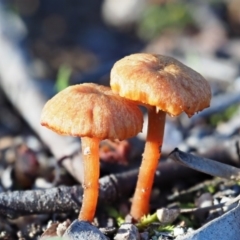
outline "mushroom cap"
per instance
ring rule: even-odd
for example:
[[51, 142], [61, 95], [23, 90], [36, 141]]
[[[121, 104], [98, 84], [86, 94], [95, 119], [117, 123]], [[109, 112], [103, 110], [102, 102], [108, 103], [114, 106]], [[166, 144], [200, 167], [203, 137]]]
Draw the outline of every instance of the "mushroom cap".
[[111, 71], [111, 76], [110, 85], [113, 91], [126, 98], [156, 107], [159, 109], [168, 113], [172, 116], [180, 115], [183, 111], [190, 117], [195, 113], [202, 110], [210, 105], [211, 93], [210, 85], [200, 74], [173, 58], [165, 56], [145, 53], [137, 53], [123, 58], [115, 63]]
[[120, 140], [132, 137], [141, 131], [143, 123], [143, 116], [141, 111], [136, 104], [126, 99], [122, 98], [117, 94], [113, 93], [111, 88], [90, 83], [76, 85], [70, 86], [57, 94], [44, 105], [41, 116], [41, 124], [54, 131], [59, 134], [83, 137], [94, 137], [100, 139], [118, 139]]

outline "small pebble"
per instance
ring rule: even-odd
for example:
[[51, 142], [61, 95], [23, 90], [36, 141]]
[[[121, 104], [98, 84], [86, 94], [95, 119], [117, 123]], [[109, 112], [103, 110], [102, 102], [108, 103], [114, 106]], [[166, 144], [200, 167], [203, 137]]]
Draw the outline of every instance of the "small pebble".
[[3, 172], [1, 176], [1, 182], [3, 187], [7, 190], [12, 188], [13, 186], [13, 180], [12, 176], [13, 168], [12, 166], [8, 166]]
[[208, 193], [204, 193], [198, 197], [195, 201], [195, 203], [196, 207], [200, 208], [209, 207], [213, 205], [213, 198], [211, 194], [207, 192]]
[[52, 188], [53, 186], [53, 184], [49, 182], [45, 181], [47, 180], [43, 178], [40, 178], [40, 177], [36, 179], [33, 187], [37, 189], [45, 189]]
[[171, 223], [176, 220], [176, 219], [179, 215], [180, 213], [180, 209], [174, 209], [162, 208], [157, 210], [157, 217], [160, 222], [166, 224]]
[[184, 228], [180, 227], [176, 226], [178, 227], [175, 227], [173, 231], [173, 235], [176, 237], [180, 235], [184, 235], [185, 233], [185, 232]]
[[143, 240], [148, 240], [149, 238], [149, 233], [147, 232], [144, 232], [140, 233], [140, 239]]
[[63, 236], [64, 239], [69, 240], [108, 240], [108, 239], [99, 229], [92, 225], [88, 222], [84, 221], [74, 220], [71, 225], [68, 227]]
[[140, 236], [137, 228], [135, 225], [128, 223], [123, 223], [118, 230], [118, 231], [115, 237], [114, 236], [114, 240], [140, 240]]
[[69, 227], [71, 222], [69, 221], [71, 220], [68, 220], [64, 221], [65, 222], [59, 224], [56, 229], [56, 232], [58, 236], [62, 236], [65, 232], [68, 227]]

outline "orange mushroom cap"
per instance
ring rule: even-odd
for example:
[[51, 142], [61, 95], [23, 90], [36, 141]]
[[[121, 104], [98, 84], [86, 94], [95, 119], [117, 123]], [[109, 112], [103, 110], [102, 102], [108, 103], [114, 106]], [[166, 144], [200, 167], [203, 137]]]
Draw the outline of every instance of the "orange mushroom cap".
[[91, 83], [86, 83], [68, 87], [56, 95], [46, 103], [43, 109], [41, 117], [41, 124], [58, 133], [59, 134], [83, 137], [93, 137], [101, 139], [117, 139], [121, 140], [135, 136], [142, 129], [143, 119], [142, 113], [138, 107], [132, 102], [126, 99], [121, 98], [120, 96], [112, 92], [111, 88]]
[[183, 111], [190, 117], [195, 113], [202, 110], [210, 105], [211, 91], [209, 83], [198, 73], [180, 62], [174, 58], [160, 55], [144, 53], [138, 53], [123, 58], [115, 63], [111, 71], [111, 77], [110, 84], [113, 91], [118, 93], [120, 96], [146, 104], [154, 106], [163, 111], [168, 113], [173, 116], [180, 115]]

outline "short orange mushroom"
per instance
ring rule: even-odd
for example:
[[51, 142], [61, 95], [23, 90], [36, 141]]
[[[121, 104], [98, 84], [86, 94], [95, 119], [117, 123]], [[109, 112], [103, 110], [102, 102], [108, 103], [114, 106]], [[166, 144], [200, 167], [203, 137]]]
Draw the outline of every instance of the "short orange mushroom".
[[111, 70], [110, 85], [113, 91], [125, 98], [136, 101], [148, 107], [148, 132], [142, 161], [139, 173], [137, 185], [133, 199], [131, 210], [131, 214], [136, 221], [148, 213], [150, 196], [154, 179], [154, 175], [161, 155], [161, 149], [163, 140], [166, 112], [172, 116], [176, 116], [184, 112], [190, 117], [195, 113], [202, 110], [210, 105], [211, 93], [210, 84], [199, 74], [185, 65], [173, 58], [165, 56], [143, 53], [129, 55], [116, 62]]
[[81, 137], [84, 166], [84, 193], [81, 210], [79, 216], [79, 220], [92, 221], [94, 217], [98, 198], [99, 162], [99, 144], [102, 139], [123, 140], [134, 136], [142, 130], [143, 118], [142, 113], [136, 104], [126, 99], [121, 98], [120, 96], [112, 92], [111, 88], [90, 83], [86, 83], [68, 87], [60, 92], [47, 102], [43, 109], [41, 117], [41, 124], [58, 133], [59, 134], [75, 136]]

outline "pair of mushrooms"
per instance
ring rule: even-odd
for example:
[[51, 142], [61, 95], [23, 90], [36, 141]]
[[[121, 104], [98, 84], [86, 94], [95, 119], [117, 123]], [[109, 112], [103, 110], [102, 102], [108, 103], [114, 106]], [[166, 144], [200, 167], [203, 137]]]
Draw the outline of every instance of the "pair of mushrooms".
[[123, 140], [134, 136], [141, 131], [143, 122], [143, 116], [138, 106], [140, 104], [144, 105], [148, 111], [148, 130], [147, 137], [138, 179], [130, 213], [134, 219], [139, 220], [149, 212], [149, 202], [155, 173], [161, 154], [166, 113], [172, 116], [176, 116], [184, 112], [190, 117], [195, 113], [200, 111], [209, 106], [211, 97], [211, 91], [208, 82], [198, 73], [173, 58], [164, 56], [144, 53], [139, 53], [128, 56], [116, 62], [111, 70], [110, 83], [111, 89], [107, 87], [101, 86], [91, 83], [81, 84], [69, 87], [60, 92], [47, 102], [43, 110], [41, 118], [41, 124], [60, 134], [76, 136], [81, 137], [84, 166], [84, 193], [82, 205], [78, 220], [91, 221], [93, 220], [97, 204], [98, 194], [99, 166], [99, 144], [102, 139], [116, 139]]

